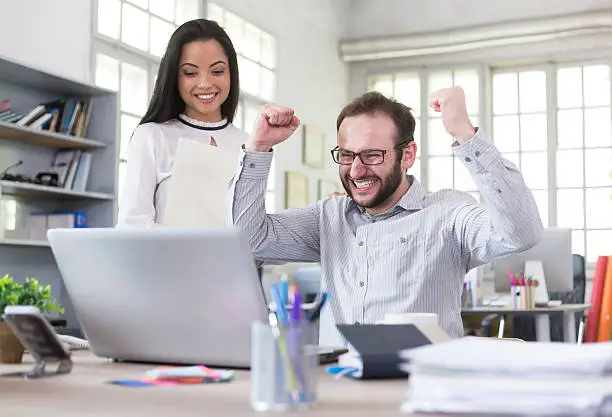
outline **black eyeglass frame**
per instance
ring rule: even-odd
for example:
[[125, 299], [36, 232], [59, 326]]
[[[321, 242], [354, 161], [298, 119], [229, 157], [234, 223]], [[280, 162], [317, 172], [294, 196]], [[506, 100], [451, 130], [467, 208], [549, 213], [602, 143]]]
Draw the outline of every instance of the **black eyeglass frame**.
[[[392, 148], [384, 150], [376, 149], [371, 149], [365, 150], [358, 152], [354, 152], [346, 150], [342, 150], [352, 154], [352, 159], [350, 163], [341, 163], [339, 160], [339, 153], [341, 149], [338, 145], [330, 151], [332, 156], [333, 161], [337, 164], [342, 165], [351, 165], [354, 161], [357, 156], [358, 156], [362, 163], [369, 166], [378, 165], [384, 163], [386, 153], [393, 151], [413, 141], [413, 139], [409, 139], [400, 143]], [[380, 152], [382, 159], [379, 163], [366, 163], [362, 157], [363, 153]], [[338, 155], [338, 157], [335, 156]]]

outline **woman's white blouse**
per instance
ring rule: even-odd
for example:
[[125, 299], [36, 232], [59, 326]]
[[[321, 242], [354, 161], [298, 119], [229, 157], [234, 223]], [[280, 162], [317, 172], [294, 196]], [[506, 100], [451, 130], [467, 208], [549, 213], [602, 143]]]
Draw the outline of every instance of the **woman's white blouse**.
[[[210, 144], [212, 137], [219, 148], [235, 152], [237, 159], [242, 145], [247, 141], [248, 134], [225, 120], [213, 123], [204, 123], [181, 115], [177, 118], [163, 123], [146, 123], [138, 126], [135, 130], [129, 144], [126, 168], [121, 196], [119, 201], [118, 222], [117, 226], [133, 226], [148, 227], [165, 224], [165, 210], [168, 193], [168, 179], [171, 173], [179, 139], [184, 138]], [[206, 178], [202, 178], [202, 185], [206, 185]]]

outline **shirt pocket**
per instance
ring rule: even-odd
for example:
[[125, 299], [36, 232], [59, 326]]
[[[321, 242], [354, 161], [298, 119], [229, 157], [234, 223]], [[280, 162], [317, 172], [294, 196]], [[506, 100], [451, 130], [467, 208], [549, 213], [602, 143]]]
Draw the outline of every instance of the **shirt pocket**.
[[368, 262], [369, 270], [373, 272], [372, 277], [385, 288], [393, 288], [399, 291], [404, 291], [415, 283], [423, 279], [422, 274], [424, 270], [423, 263], [426, 253], [423, 238], [416, 233], [408, 233], [404, 231], [393, 231], [378, 236], [372, 239], [369, 245]]

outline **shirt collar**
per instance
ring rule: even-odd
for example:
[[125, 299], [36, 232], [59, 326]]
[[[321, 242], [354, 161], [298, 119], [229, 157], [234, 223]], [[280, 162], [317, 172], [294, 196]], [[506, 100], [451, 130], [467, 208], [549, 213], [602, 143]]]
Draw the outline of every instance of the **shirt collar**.
[[[405, 210], [421, 210], [424, 206], [423, 201], [425, 197], [425, 191], [413, 175], [408, 175], [408, 179], [411, 185], [407, 192], [403, 195], [393, 208], [388, 211], [392, 211], [395, 207], [400, 207]], [[365, 211], [361, 207], [356, 204], [355, 201], [349, 198], [349, 200], [345, 213], [357, 208], [361, 212]]]

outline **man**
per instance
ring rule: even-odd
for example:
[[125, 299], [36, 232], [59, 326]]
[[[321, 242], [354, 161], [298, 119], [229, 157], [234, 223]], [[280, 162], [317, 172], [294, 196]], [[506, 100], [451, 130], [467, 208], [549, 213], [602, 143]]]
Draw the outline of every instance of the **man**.
[[[273, 155], [272, 147], [290, 136], [300, 124], [291, 109], [270, 105], [264, 106], [252, 134], [244, 147], [239, 172], [234, 182], [232, 217], [235, 225], [247, 234], [257, 259], [291, 262], [321, 262], [322, 287], [331, 294], [329, 307], [324, 312], [332, 323], [375, 323], [391, 312], [436, 312], [440, 326], [452, 337], [462, 337], [461, 298], [464, 275], [472, 268], [512, 253], [528, 249], [538, 242], [543, 228], [535, 202], [520, 173], [511, 162], [504, 160], [483, 131], [473, 127], [468, 118], [463, 90], [459, 86], [433, 93], [429, 105], [438, 112], [447, 131], [454, 140], [452, 150], [470, 171], [484, 199], [484, 204], [478, 204], [469, 194], [453, 190], [426, 193], [415, 178], [405, 173], [415, 162], [416, 146], [413, 140], [415, 121], [408, 107], [374, 92], [366, 93], [346, 106], [337, 118], [338, 146], [331, 152], [347, 195], [330, 197], [311, 206], [267, 215], [265, 209], [266, 181]], [[334, 335], [321, 336], [321, 344], [331, 345], [344, 341], [334, 330]]]

